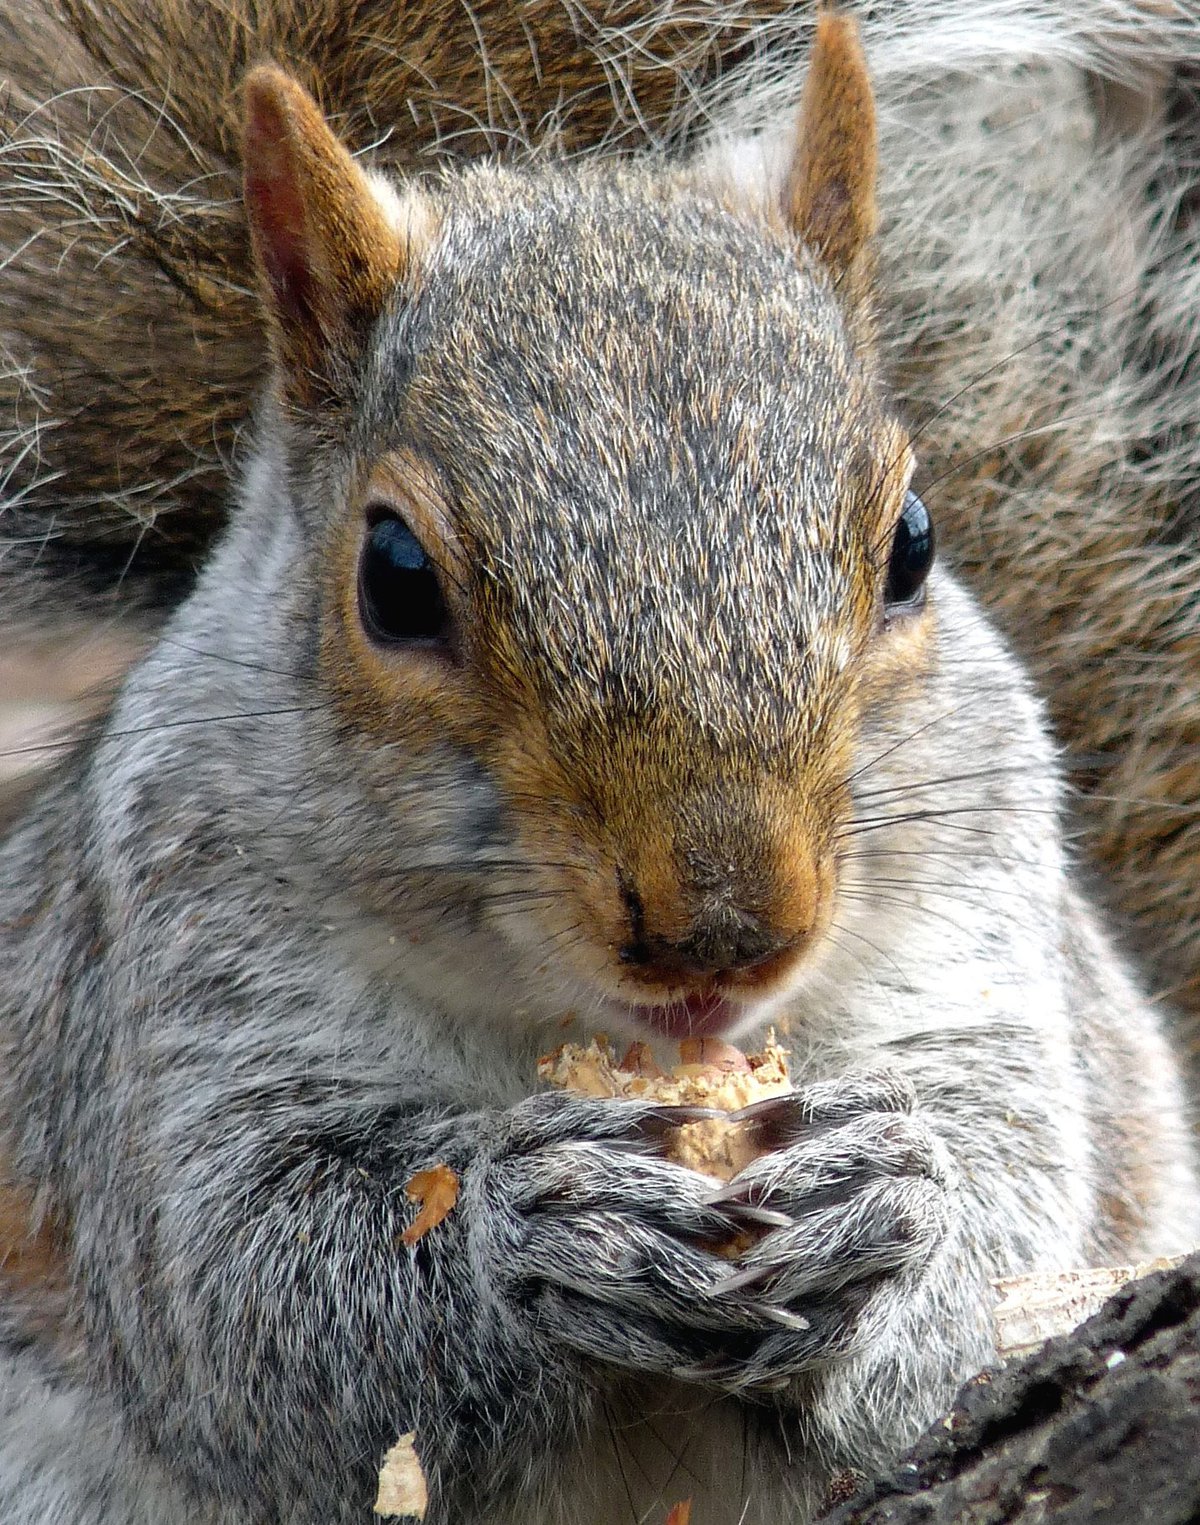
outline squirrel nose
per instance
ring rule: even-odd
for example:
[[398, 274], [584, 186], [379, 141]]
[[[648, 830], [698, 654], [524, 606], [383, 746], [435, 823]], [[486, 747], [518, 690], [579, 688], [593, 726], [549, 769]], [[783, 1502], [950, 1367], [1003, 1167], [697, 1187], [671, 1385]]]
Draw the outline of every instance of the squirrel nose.
[[749, 970], [766, 962], [783, 950], [791, 940], [775, 932], [756, 916], [733, 907], [723, 906], [698, 918], [684, 938], [674, 941], [644, 932], [641, 915], [631, 915], [634, 937], [619, 950], [622, 963], [638, 966], [648, 974], [669, 978], [695, 978], [730, 972]]

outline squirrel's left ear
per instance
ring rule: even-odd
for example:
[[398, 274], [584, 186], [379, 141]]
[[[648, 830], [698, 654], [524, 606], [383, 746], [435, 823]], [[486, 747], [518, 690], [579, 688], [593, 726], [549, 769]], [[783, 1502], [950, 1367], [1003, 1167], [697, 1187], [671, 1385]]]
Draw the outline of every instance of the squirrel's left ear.
[[853, 306], [867, 296], [873, 268], [872, 242], [877, 226], [876, 190], [878, 155], [874, 98], [855, 20], [825, 9], [819, 17], [788, 168], [782, 189], [784, 218], [830, 272], [844, 298]]
[[254, 252], [285, 396], [300, 407], [319, 406], [336, 398], [370, 328], [399, 282], [410, 276], [422, 239], [423, 219], [385, 186], [369, 177], [331, 131], [314, 100], [295, 79], [277, 67], [266, 65], [253, 69], [246, 79], [243, 143], [244, 198]]

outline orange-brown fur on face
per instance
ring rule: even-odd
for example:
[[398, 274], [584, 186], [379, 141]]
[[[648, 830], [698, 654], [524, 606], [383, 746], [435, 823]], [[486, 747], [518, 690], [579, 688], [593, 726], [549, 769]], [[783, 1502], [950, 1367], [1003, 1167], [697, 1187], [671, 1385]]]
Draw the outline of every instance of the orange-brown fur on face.
[[[876, 612], [878, 637], [863, 648], [858, 676], [860, 705], [867, 711], [900, 705], [916, 696], [930, 679], [933, 667], [936, 614], [932, 605], [923, 602], [889, 617], [881, 596]], [[901, 429], [896, 428], [881, 470], [876, 503], [877, 558], [883, 559], [895, 533], [895, 504], [903, 500], [913, 473], [914, 458]]]
[[402, 730], [408, 753], [435, 747], [449, 737], [464, 745], [488, 722], [465, 672], [441, 653], [418, 648], [399, 652], [374, 640], [364, 627], [359, 607], [358, 566], [368, 527], [368, 510], [383, 505], [406, 521], [436, 565], [440, 582], [452, 602], [467, 573], [449, 514], [430, 468], [411, 452], [399, 451], [382, 456], [352, 497], [349, 509], [333, 528], [325, 556], [326, 610], [322, 628], [321, 660], [338, 712], [357, 730], [385, 741], [395, 739]]
[[[750, 758], [740, 767], [729, 759], [725, 770], [668, 732], [647, 736], [621, 726], [596, 746], [592, 765], [567, 772], [557, 760], [554, 738], [535, 728], [500, 735], [488, 762], [512, 811], [517, 842], [530, 862], [550, 865], [542, 880], [557, 893], [538, 912], [554, 926], [554, 935], [566, 945], [572, 926], [582, 930], [569, 955], [580, 973], [606, 994], [628, 1001], [661, 1001], [670, 991], [719, 989], [748, 999], [778, 989], [826, 930], [835, 889], [832, 833], [843, 803], [834, 788], [825, 793], [820, 769], [785, 781], [771, 778]], [[780, 945], [752, 967], [736, 969], [674, 967], [666, 952], [643, 963], [627, 961], [622, 952], [637, 938], [676, 949], [710, 930], [731, 909], [755, 918]], [[629, 907], [633, 896], [641, 908], [635, 919]]]

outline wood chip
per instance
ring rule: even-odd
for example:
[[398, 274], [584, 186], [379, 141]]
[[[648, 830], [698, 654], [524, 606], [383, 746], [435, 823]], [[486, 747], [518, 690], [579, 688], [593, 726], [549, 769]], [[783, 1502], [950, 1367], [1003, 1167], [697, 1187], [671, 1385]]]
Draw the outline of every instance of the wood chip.
[[1109, 1297], [1131, 1280], [1181, 1264], [1183, 1256], [1132, 1266], [1092, 1268], [1052, 1273], [1039, 1273], [992, 1282], [998, 1301], [993, 1314], [998, 1354], [1005, 1360], [1015, 1359], [1034, 1351], [1049, 1339], [1069, 1333], [1100, 1310]]
[[665, 1525], [690, 1525], [692, 1505], [692, 1500], [688, 1499], [673, 1506], [666, 1517]]
[[420, 1204], [420, 1211], [411, 1225], [400, 1234], [402, 1244], [412, 1246], [443, 1221], [457, 1203], [459, 1191], [459, 1178], [454, 1169], [440, 1162], [429, 1169], [415, 1173], [404, 1188], [410, 1201]]
[[378, 1493], [373, 1512], [379, 1515], [424, 1519], [428, 1504], [426, 1479], [415, 1449], [415, 1431], [401, 1436], [386, 1454], [380, 1472]]

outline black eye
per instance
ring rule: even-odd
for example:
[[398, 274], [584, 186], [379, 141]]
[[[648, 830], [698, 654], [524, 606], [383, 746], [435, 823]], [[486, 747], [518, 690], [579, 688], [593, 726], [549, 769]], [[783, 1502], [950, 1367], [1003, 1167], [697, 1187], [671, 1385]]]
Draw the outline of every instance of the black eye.
[[885, 606], [889, 609], [897, 605], [913, 604], [917, 601], [933, 562], [935, 545], [932, 522], [926, 507], [916, 494], [908, 491], [902, 514], [897, 524], [891, 550], [885, 592]]
[[377, 639], [395, 642], [443, 643], [449, 635], [449, 616], [433, 565], [414, 534], [400, 517], [384, 512], [372, 521], [360, 556], [358, 588], [361, 615], [368, 632]]

